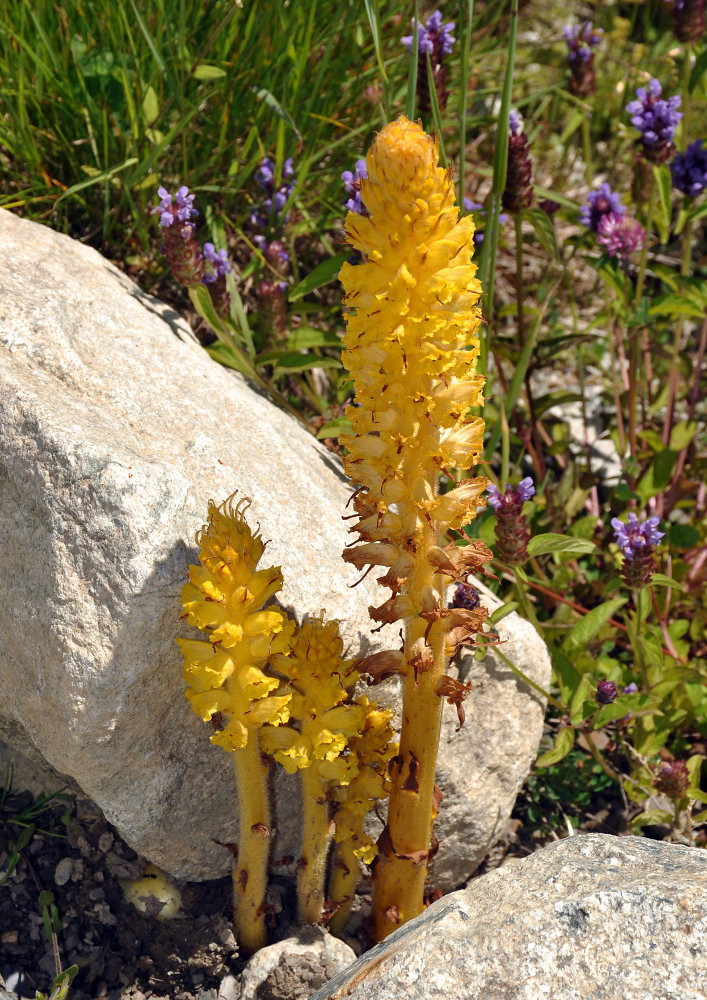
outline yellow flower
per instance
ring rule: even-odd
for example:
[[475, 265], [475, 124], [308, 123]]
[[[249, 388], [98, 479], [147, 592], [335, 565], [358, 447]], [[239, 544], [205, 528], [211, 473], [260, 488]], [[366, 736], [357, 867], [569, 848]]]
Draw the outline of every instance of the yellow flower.
[[288, 720], [291, 692], [276, 694], [282, 685], [279, 679], [266, 671], [268, 659], [288, 650], [295, 625], [279, 607], [261, 607], [281, 587], [282, 577], [279, 567], [256, 570], [265, 545], [259, 535], [253, 535], [244, 518], [249, 501], [242, 499], [234, 505], [232, 496], [219, 507], [210, 501], [208, 522], [197, 536], [201, 549], [199, 566], [190, 566], [189, 581], [182, 590], [182, 598], [188, 621], [209, 633], [209, 640], [177, 639], [185, 657], [184, 674], [188, 687], [186, 696], [196, 714], [207, 721], [223, 715], [225, 724], [216, 726], [211, 741], [229, 751], [245, 747], [249, 732], [265, 725], [278, 726]]

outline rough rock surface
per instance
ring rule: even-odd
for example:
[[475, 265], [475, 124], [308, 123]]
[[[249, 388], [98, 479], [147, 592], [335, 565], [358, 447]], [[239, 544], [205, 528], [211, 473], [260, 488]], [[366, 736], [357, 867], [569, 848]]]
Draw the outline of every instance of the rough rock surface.
[[306, 1000], [318, 987], [322, 986], [337, 973], [346, 969], [356, 960], [355, 952], [344, 942], [330, 935], [322, 927], [302, 927], [297, 934], [258, 951], [250, 961], [242, 973], [240, 1000]]
[[[266, 553], [285, 573], [284, 604], [298, 616], [324, 609], [339, 620], [351, 650], [368, 643], [367, 606], [386, 597], [369, 578], [352, 590], [355, 574], [339, 557], [348, 536], [341, 516], [350, 491], [337, 460], [290, 417], [208, 357], [173, 310], [146, 295], [94, 251], [42, 227], [0, 211], [0, 233], [5, 251], [0, 262], [0, 552], [4, 571], [0, 579], [0, 731], [6, 741], [75, 782], [100, 808], [133, 848], [175, 876], [191, 879], [215, 878], [229, 871], [231, 856], [213, 841], [232, 841], [237, 815], [230, 759], [208, 741], [206, 728], [184, 702], [181, 656], [174, 640], [189, 629], [177, 622], [187, 566], [196, 559], [195, 532], [203, 522], [209, 497], [221, 501], [236, 489], [253, 498], [251, 517], [271, 541]], [[536, 697], [493, 656], [484, 666], [474, 663], [468, 725], [457, 735], [455, 710], [448, 708], [439, 781], [447, 795], [438, 829], [442, 843], [436, 864], [445, 888], [468, 876], [503, 826], [541, 739], [542, 708]], [[501, 625], [516, 637], [503, 650], [542, 686], [549, 684], [548, 653], [530, 626], [511, 615]], [[278, 855], [297, 851], [297, 783], [278, 768], [275, 821], [284, 837], [276, 846]], [[376, 646], [396, 644], [397, 634], [391, 627], [376, 636]]]
[[317, 992], [309, 1000], [434, 1000], [645, 1000], [704, 1000], [707, 977], [707, 851], [630, 837], [620, 838], [591, 834], [562, 840], [520, 861], [512, 862], [479, 878], [466, 889], [444, 897]]

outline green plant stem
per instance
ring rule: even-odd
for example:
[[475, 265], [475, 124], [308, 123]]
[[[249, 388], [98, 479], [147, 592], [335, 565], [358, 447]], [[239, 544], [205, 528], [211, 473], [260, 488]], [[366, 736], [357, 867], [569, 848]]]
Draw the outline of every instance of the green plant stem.
[[519, 572], [518, 567], [514, 566], [513, 571], [520, 606], [524, 616], [535, 626], [538, 632], [542, 635], [542, 631], [537, 620], [537, 617], [531, 603], [528, 599], [525, 589], [525, 581]]
[[585, 179], [588, 186], [592, 185], [594, 174], [592, 163], [591, 126], [590, 124], [589, 111], [582, 117], [582, 131], [583, 149], [585, 165]]
[[[676, 329], [673, 343], [668, 380], [668, 397], [666, 405], [666, 415], [663, 430], [663, 441], [668, 446], [673, 426], [675, 404], [679, 379], [679, 364], [683, 341], [687, 328], [687, 322], [683, 319], [676, 324]], [[682, 236], [682, 251], [681, 274], [684, 278], [689, 276], [691, 268], [693, 236], [693, 220], [688, 218]]]
[[[521, 347], [525, 346], [524, 297], [522, 225], [522, 213], [516, 213], [514, 217], [515, 242], [516, 284], [516, 298], [518, 337]], [[533, 444], [532, 453], [535, 467], [536, 477], [539, 481], [545, 477], [546, 467], [543, 455], [542, 443], [539, 438], [533, 393], [530, 376], [530, 366], [526, 365], [524, 378], [530, 425], [530, 438]]]
[[593, 758], [607, 776], [613, 780], [620, 783], [622, 776], [609, 765], [594, 742], [592, 734], [588, 731], [584, 731], [583, 735]]
[[637, 668], [640, 673], [644, 678], [646, 686], [650, 686], [649, 681], [645, 673], [645, 663], [642, 644], [643, 612], [643, 602], [641, 598], [642, 588], [632, 591], [633, 601], [636, 612], [635, 616], [634, 629], [629, 632], [631, 640]]
[[640, 308], [640, 305], [646, 277], [648, 246], [651, 235], [655, 208], [656, 190], [655, 179], [651, 170], [649, 192], [648, 209], [646, 219], [646, 230], [647, 236], [645, 244], [641, 252], [638, 275], [634, 299], [634, 307], [637, 312]]
[[567, 707], [536, 683], [526, 674], [515, 665], [503, 652], [497, 644], [493, 649], [494, 654], [498, 656], [511, 670], [520, 679], [543, 697], [563, 714], [567, 712]]

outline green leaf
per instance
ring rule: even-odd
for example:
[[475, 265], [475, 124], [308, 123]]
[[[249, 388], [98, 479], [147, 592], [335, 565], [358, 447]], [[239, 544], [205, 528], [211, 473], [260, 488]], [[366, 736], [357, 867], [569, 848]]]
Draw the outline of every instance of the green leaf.
[[617, 698], [615, 702], [602, 706], [593, 722], [594, 727], [598, 729], [605, 725], [618, 719], [623, 718], [629, 714], [635, 706], [636, 700], [635, 696], [629, 695]]
[[298, 284], [292, 289], [288, 290], [288, 300], [292, 302], [323, 286], [327, 285], [336, 278], [343, 264], [348, 258], [350, 254], [339, 254], [323, 261]]
[[211, 80], [223, 78], [227, 75], [226, 71], [222, 68], [212, 64], [200, 63], [195, 69], [193, 73], [193, 77], [198, 80]]
[[117, 174], [138, 162], [138, 157], [130, 157], [122, 163], [114, 167], [98, 172], [88, 179], [77, 183], [66, 189], [53, 204], [55, 205], [59, 204], [63, 200], [82, 190], [100, 182], [111, 179]]
[[543, 533], [530, 539], [527, 550], [529, 556], [535, 556], [558, 552], [577, 555], [590, 553], [596, 548], [596, 544], [587, 539], [577, 538], [566, 535], [553, 533]]
[[680, 524], [669, 524], [669, 540], [672, 545], [682, 548], [691, 548], [699, 542], [700, 538], [700, 534], [697, 528], [692, 525]]
[[514, 601], [503, 604], [499, 607], [486, 619], [489, 624], [496, 624], [519, 607], [519, 603]]
[[666, 810], [654, 809], [645, 812], [634, 818], [631, 822], [631, 826], [636, 830], [648, 825], [655, 825], [672, 824], [673, 819], [673, 815]]
[[664, 489], [670, 481], [675, 467], [677, 456], [675, 451], [667, 448], [655, 455], [647, 471], [641, 479], [637, 488], [637, 492], [641, 500], [645, 503]]
[[566, 637], [565, 644], [567, 648], [576, 648], [589, 642], [611, 617], [622, 607], [626, 604], [627, 598], [621, 597], [612, 599], [592, 609], [575, 624]]
[[351, 434], [351, 424], [347, 417], [338, 417], [325, 424], [317, 433], [316, 437], [321, 440], [328, 438], [333, 438], [337, 439], [342, 434]]
[[670, 293], [665, 295], [656, 297], [652, 305], [649, 310], [649, 316], [685, 317], [702, 318], [704, 311], [692, 301], [684, 295], [677, 293]]
[[653, 165], [652, 169], [654, 181], [656, 185], [658, 196], [657, 203], [655, 207], [654, 219], [657, 227], [661, 243], [665, 246], [669, 239], [671, 215], [671, 174], [667, 163], [659, 166]]
[[341, 349], [343, 345], [342, 339], [334, 332], [329, 330], [320, 330], [306, 325], [291, 331], [287, 339], [287, 349], [294, 350], [310, 349], [316, 347], [332, 347]]
[[149, 84], [145, 91], [141, 106], [142, 115], [146, 125], [151, 126], [159, 116], [160, 107], [158, 97], [156, 92], [152, 86]]
[[670, 587], [682, 592], [685, 588], [676, 580], [661, 573], [655, 573], [651, 576], [650, 585], [657, 586]]
[[686, 420], [678, 423], [673, 427], [670, 437], [669, 445], [670, 449], [678, 452], [687, 447], [694, 437], [698, 426], [697, 421], [693, 420]]
[[[588, 715], [597, 708], [594, 698], [594, 693], [591, 680], [588, 674], [583, 674], [580, 678], [579, 682], [570, 702], [570, 722], [574, 725], [581, 724]], [[587, 711], [584, 707], [588, 705], [590, 706]], [[591, 696], [591, 703], [587, 700]]]
[[275, 361], [276, 369], [291, 372], [291, 373], [309, 370], [313, 368], [340, 368], [340, 360], [320, 356], [315, 354], [303, 354], [296, 352], [286, 352]]
[[689, 83], [689, 90], [692, 94], [701, 80], [707, 68], [707, 49], [704, 49], [697, 58], [690, 74]]
[[558, 732], [551, 750], [547, 751], [538, 757], [535, 763], [535, 767], [548, 767], [562, 760], [572, 750], [575, 740], [575, 730], [571, 727], [564, 727]]
[[243, 358], [239, 358], [228, 344], [218, 341], [205, 347], [206, 352], [216, 361], [224, 366], [240, 372], [246, 376], [252, 375], [252, 368]]

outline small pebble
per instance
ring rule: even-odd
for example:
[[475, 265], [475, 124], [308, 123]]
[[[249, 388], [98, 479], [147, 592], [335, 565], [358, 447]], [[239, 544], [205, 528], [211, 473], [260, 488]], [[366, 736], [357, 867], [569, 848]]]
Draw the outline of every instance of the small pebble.
[[74, 866], [74, 860], [70, 857], [65, 857], [59, 861], [55, 869], [54, 877], [55, 885], [62, 886], [68, 882], [72, 875]]
[[18, 930], [10, 930], [4, 932], [0, 938], [0, 942], [4, 945], [12, 944], [16, 944], [18, 941]]

